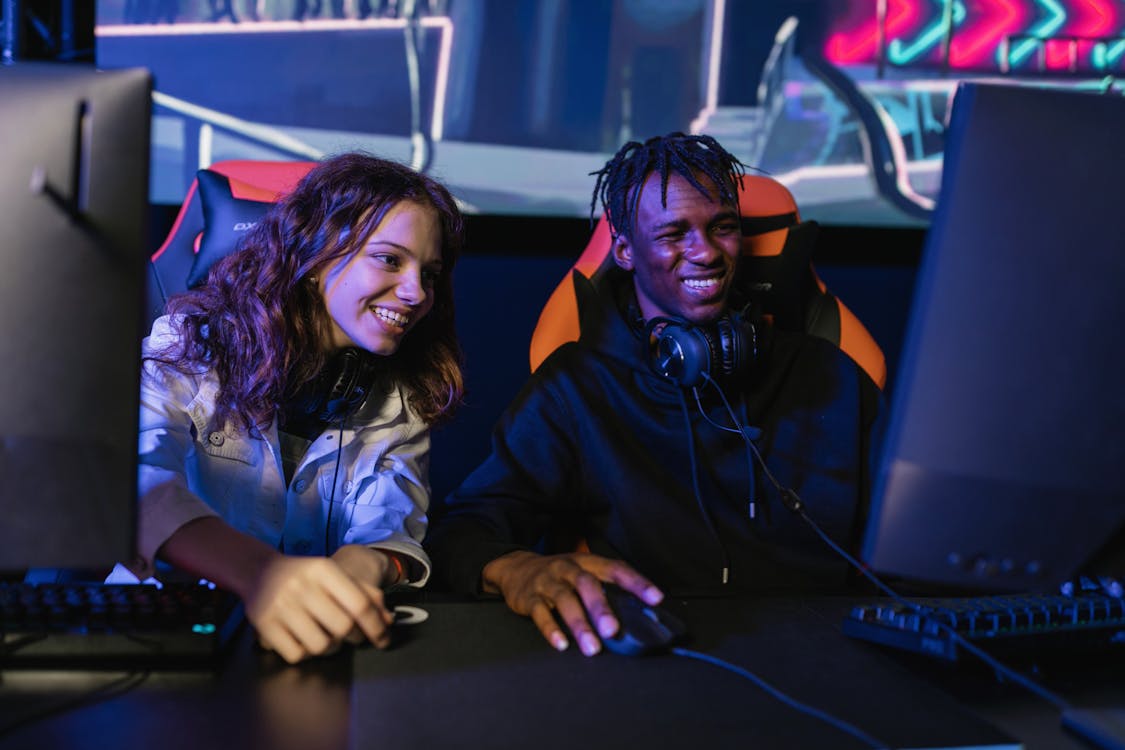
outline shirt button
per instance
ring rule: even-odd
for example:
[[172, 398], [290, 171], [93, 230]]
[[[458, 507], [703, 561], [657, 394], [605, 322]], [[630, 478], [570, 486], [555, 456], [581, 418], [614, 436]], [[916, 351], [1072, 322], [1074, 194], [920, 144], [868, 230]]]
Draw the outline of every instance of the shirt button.
[[294, 551], [298, 554], [306, 554], [310, 551], [311, 547], [310, 543], [306, 541], [302, 541], [295, 544]]
[[208, 441], [214, 446], [221, 446], [225, 441], [225, 435], [221, 432], [218, 431], [210, 433], [208, 437]]
[[351, 492], [353, 486], [351, 480], [346, 480], [343, 485], [343, 491], [345, 495]]
[[302, 493], [307, 489], [308, 485], [307, 481], [302, 479], [297, 481], [294, 485], [294, 489], [298, 494]]

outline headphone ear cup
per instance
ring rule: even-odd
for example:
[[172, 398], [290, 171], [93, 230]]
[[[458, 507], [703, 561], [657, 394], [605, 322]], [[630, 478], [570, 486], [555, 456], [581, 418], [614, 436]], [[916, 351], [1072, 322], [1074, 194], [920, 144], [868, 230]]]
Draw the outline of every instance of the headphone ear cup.
[[731, 376], [742, 376], [751, 372], [759, 353], [758, 327], [748, 316], [736, 313], [719, 318], [713, 326], [697, 326], [675, 319], [660, 318], [649, 322], [647, 330], [650, 347], [650, 366], [653, 371], [683, 388], [692, 388], [702, 385], [708, 377]]
[[756, 326], [749, 318], [738, 313], [718, 319], [716, 324], [718, 343], [718, 358], [721, 365], [721, 372], [725, 375], [741, 375], [751, 372], [758, 355], [758, 332]]
[[739, 370], [741, 349], [738, 333], [729, 317], [723, 316], [716, 323], [717, 345], [716, 350], [719, 362], [719, 371], [725, 375], [731, 375]]
[[370, 355], [357, 349], [349, 348], [336, 355], [326, 368], [329, 374], [325, 381], [329, 383], [323, 399], [320, 418], [328, 422], [338, 421], [347, 417], [360, 407], [367, 397], [371, 382], [370, 363]]
[[680, 387], [689, 388], [698, 386], [705, 382], [705, 375], [709, 375], [713, 368], [714, 338], [702, 328], [669, 322], [660, 330], [651, 346], [650, 366], [658, 374], [670, 380]]

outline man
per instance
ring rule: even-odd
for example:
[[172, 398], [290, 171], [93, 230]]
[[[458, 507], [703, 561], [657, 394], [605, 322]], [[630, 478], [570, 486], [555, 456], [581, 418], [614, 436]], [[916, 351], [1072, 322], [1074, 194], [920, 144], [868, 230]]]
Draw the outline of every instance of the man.
[[[457, 591], [502, 595], [513, 611], [530, 616], [550, 644], [560, 650], [569, 645], [560, 620], [585, 654], [594, 655], [619, 626], [605, 600], [602, 582], [613, 582], [652, 604], [666, 591], [678, 594], [783, 590], [825, 590], [845, 583], [847, 568], [799, 517], [784, 509], [781, 487], [800, 495], [809, 516], [834, 539], [849, 545], [860, 527], [866, 500], [868, 435], [880, 400], [874, 383], [831, 343], [806, 335], [776, 331], [742, 313], [750, 301], [735, 282], [741, 241], [737, 186], [743, 166], [710, 137], [676, 134], [624, 146], [599, 174], [594, 193], [612, 222], [614, 269], [587, 285], [576, 279], [581, 327], [580, 341], [559, 347], [538, 369], [496, 426], [492, 454], [450, 497], [427, 542], [436, 568]], [[713, 349], [706, 378], [685, 383], [678, 335], [700, 333]], [[573, 532], [582, 548], [553, 545], [564, 531]]]

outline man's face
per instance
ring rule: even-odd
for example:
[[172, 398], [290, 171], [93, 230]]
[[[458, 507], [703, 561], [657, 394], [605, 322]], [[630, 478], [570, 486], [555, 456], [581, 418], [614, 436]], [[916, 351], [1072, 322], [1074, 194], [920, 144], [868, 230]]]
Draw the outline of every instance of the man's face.
[[737, 207], [721, 202], [718, 192], [706, 176], [698, 175], [700, 182], [709, 189], [705, 196], [683, 177], [674, 174], [668, 181], [666, 205], [662, 205], [660, 175], [649, 175], [642, 187], [638, 202], [632, 241], [620, 234], [613, 247], [614, 257], [620, 267], [633, 273], [635, 290], [641, 312], [646, 321], [657, 316], [682, 318], [696, 324], [711, 323], [723, 313], [735, 273], [740, 248], [741, 230]]

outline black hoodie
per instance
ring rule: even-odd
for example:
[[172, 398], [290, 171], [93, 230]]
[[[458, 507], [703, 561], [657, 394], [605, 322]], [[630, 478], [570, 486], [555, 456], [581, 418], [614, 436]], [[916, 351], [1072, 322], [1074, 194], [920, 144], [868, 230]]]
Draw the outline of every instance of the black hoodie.
[[[847, 567], [802, 519], [787, 510], [741, 436], [714, 386], [699, 388], [704, 417], [692, 391], [679, 388], [650, 369], [643, 325], [634, 318], [630, 277], [613, 269], [594, 285], [575, 273], [582, 333], [579, 342], [563, 345], [544, 361], [500, 419], [493, 433], [491, 454], [445, 502], [426, 541], [438, 577], [462, 593], [479, 593], [481, 570], [492, 559], [519, 548], [557, 553], [581, 538], [595, 554], [624, 559], [670, 594], [838, 590], [848, 579]], [[834, 344], [807, 335], [777, 331], [768, 336], [749, 376], [719, 382], [740, 424], [749, 426], [770, 474], [801, 497], [808, 515], [837, 542], [854, 551], [865, 514], [869, 485], [869, 436], [881, 399], [875, 384]]]

